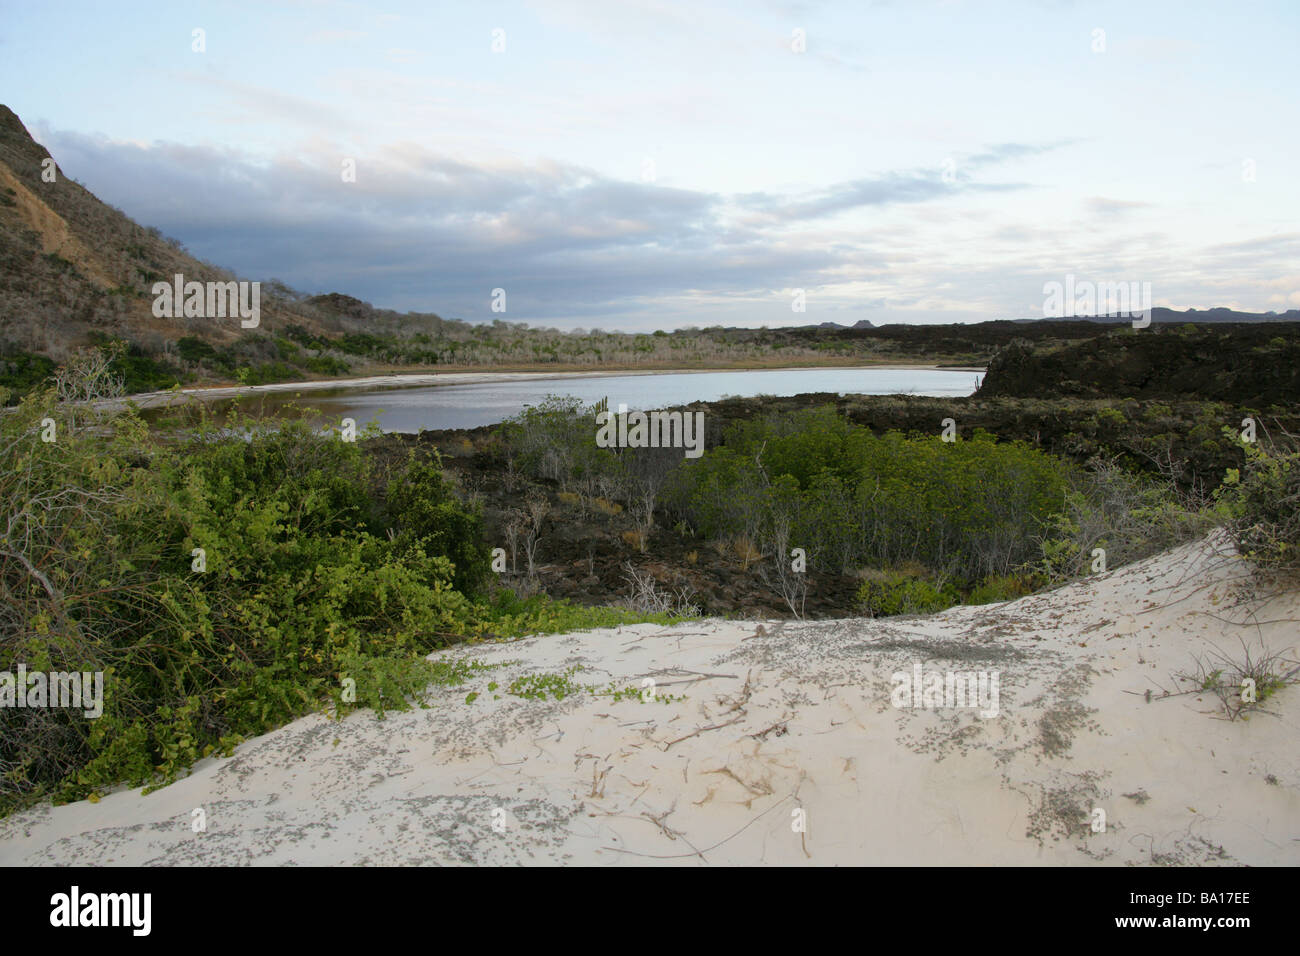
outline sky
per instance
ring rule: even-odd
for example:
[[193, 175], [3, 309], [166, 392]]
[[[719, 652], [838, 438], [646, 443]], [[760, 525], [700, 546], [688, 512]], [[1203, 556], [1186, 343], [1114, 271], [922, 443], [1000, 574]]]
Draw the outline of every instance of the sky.
[[1043, 316], [1047, 282], [1149, 282], [1154, 306], [1279, 311], [1300, 307], [1300, 90], [1295, 69], [1300, 7], [1296, 0], [1102, 2], [959, 0], [710, 3], [705, 0], [372, 3], [323, 0], [140, 3], [0, 1], [0, 96], [65, 170], [99, 197], [245, 279], [278, 279], [306, 293], [344, 292], [386, 308], [555, 327], [642, 330], [688, 326], [972, 321]]

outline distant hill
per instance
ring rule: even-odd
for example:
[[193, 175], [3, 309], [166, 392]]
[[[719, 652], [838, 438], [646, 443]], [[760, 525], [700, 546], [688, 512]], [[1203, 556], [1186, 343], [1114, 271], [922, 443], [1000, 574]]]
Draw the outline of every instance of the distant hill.
[[[1295, 309], [1280, 313], [1274, 311], [1261, 313], [1240, 311], [1219, 307], [1204, 310], [1190, 309], [1180, 311], [1154, 306], [1151, 311], [1152, 324], [1258, 323], [1265, 322], [1300, 322], [1300, 310]], [[1094, 323], [1102, 325], [1131, 324], [1130, 317], [1102, 316], [1069, 316], [1046, 318], [1038, 317], [992, 320], [988, 322], [970, 323], [935, 324], [930, 327], [955, 328], [962, 325], [976, 326], [1007, 322], [1025, 325], [1039, 323], [1051, 325], [1073, 322]], [[881, 326], [863, 318], [849, 327], [833, 322], [825, 322], [814, 325], [781, 327], [783, 331], [818, 329], [823, 330], [855, 330], [892, 328], [903, 323], [888, 323]]]
[[[1189, 309], [1181, 311], [1160, 307], [1152, 307], [1151, 312], [1152, 324], [1208, 323], [1300, 322], [1300, 310], [1291, 310], [1281, 313], [1271, 311], [1263, 313], [1243, 312], [1221, 307], [1217, 307], [1205, 310]], [[1091, 321], [1101, 323], [1114, 323], [1131, 324], [1131, 319], [1124, 317], [1102, 316], [1067, 316], [1048, 320], [1031, 318], [1012, 320], [1020, 322], [1053, 321]]]

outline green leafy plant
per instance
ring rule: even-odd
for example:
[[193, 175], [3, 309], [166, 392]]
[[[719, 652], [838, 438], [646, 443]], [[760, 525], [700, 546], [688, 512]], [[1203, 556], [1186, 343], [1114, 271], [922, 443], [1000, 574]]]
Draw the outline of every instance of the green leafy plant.
[[872, 572], [859, 589], [857, 597], [863, 613], [872, 617], [933, 613], [960, 603], [960, 595], [955, 588], [900, 571]]
[[1263, 575], [1293, 578], [1300, 574], [1300, 453], [1264, 448], [1257, 444], [1243, 443], [1247, 461], [1242, 470], [1230, 470], [1217, 497], [1230, 517], [1230, 526], [1240, 551]]

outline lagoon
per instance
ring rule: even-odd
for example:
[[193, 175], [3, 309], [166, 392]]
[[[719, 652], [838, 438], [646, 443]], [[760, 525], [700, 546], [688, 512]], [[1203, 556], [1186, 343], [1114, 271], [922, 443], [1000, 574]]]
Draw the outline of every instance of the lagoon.
[[611, 408], [623, 403], [631, 409], [645, 410], [701, 401], [716, 401], [728, 396], [751, 397], [762, 395], [787, 396], [815, 392], [846, 394], [906, 394], [936, 396], [963, 396], [973, 393], [983, 373], [974, 371], [883, 368], [879, 367], [636, 373], [573, 373], [548, 377], [428, 387], [341, 392], [337, 394], [308, 396], [305, 401], [328, 415], [354, 418], [360, 425], [376, 419], [385, 432], [413, 433], [425, 429], [470, 428], [498, 423], [551, 395], [572, 395], [588, 403], [608, 398]]
[[289, 386], [270, 386], [250, 391], [261, 393], [256, 400], [245, 399], [246, 410], [269, 409], [291, 402], [317, 409], [330, 418], [352, 417], [360, 427], [374, 419], [384, 432], [413, 433], [427, 429], [461, 429], [497, 424], [551, 395], [573, 395], [587, 404], [607, 398], [612, 408], [625, 403], [630, 409], [647, 410], [729, 397], [790, 396], [804, 393], [885, 394], [955, 397], [970, 395], [978, 386], [983, 370], [879, 367], [851, 368], [838, 367], [725, 371], [546, 373], [475, 373], [464, 376], [446, 372], [447, 384], [378, 388], [321, 387], [321, 383], [299, 395]]

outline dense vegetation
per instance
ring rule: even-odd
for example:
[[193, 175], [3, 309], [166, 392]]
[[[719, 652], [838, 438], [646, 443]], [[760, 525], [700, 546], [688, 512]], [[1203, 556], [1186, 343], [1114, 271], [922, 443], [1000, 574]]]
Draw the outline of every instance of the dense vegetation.
[[1285, 441], [1285, 432], [1300, 433], [1300, 406], [1260, 412], [1245, 406], [1183, 398], [1175, 400], [1032, 398], [983, 397], [941, 398], [900, 395], [877, 396], [820, 394], [756, 399], [730, 399], [698, 406], [707, 410], [709, 447], [716, 445], [729, 424], [775, 411], [790, 412], [830, 404], [844, 417], [879, 434], [890, 430], [935, 434], [944, 418], [953, 418], [960, 438], [969, 439], [981, 430], [997, 435], [1000, 440], [1020, 440], [1084, 467], [1098, 458], [1116, 459], [1125, 470], [1176, 483], [1180, 490], [1202, 497], [1220, 484], [1227, 469], [1241, 468], [1246, 460], [1241, 436], [1243, 418], [1253, 416], [1262, 442], [1270, 436]]
[[358, 445], [314, 430], [302, 421], [205, 423], [163, 439], [129, 411], [98, 411], [83, 402], [114, 392], [111, 356], [99, 352], [59, 372], [56, 388], [31, 394], [18, 409], [0, 415], [0, 670], [102, 672], [105, 676], [104, 713], [97, 720], [63, 708], [0, 708], [0, 810], [47, 792], [60, 800], [85, 796], [118, 782], [143, 783], [176, 775], [200, 756], [317, 708], [403, 707], [439, 674], [423, 655], [453, 639], [606, 625], [653, 618], [624, 611], [579, 608], [487, 587], [488, 558], [477, 512], [458, 502], [435, 457], [413, 457], [392, 467], [376, 467]]
[[[985, 603], [1014, 597], [1095, 571], [1098, 549], [1105, 552], [1103, 567], [1117, 567], [1188, 540], [1247, 511], [1260, 517], [1267, 495], [1246, 503], [1241, 483], [1216, 495], [1180, 487], [1168, 473], [1130, 469], [1118, 455], [1094, 454], [1077, 464], [1023, 440], [999, 441], [979, 428], [952, 442], [943, 441], [936, 426], [927, 433], [868, 429], [826, 405], [737, 419], [710, 438], [708, 451], [698, 460], [684, 459], [680, 451], [596, 448], [594, 407], [555, 397], [498, 429], [503, 469], [549, 483], [594, 511], [603, 500], [621, 502], [636, 518], [635, 542], [643, 546], [655, 530], [656, 515], [685, 541], [697, 541], [759, 569], [789, 609], [798, 614], [808, 581], [795, 567], [793, 549], [801, 549], [807, 567], [861, 578], [861, 609], [874, 615], [932, 610], [962, 601]], [[1242, 459], [1250, 448], [1220, 427], [1218, 437]], [[1295, 533], [1272, 517], [1269, 526], [1280, 540]], [[1174, 474], [1186, 472], [1186, 461], [1169, 458]], [[1252, 488], [1265, 480], [1263, 469], [1250, 471]], [[1252, 451], [1260, 460], [1275, 463], [1286, 459]]]
[[[1168, 442], [1169, 407], [1118, 404], [1148, 428], [1128, 428], [1127, 442], [1073, 442], [1074, 458], [1054, 454], [1008, 430], [1009, 441], [975, 427], [951, 443], [941, 440], [936, 414], [927, 433], [867, 428], [831, 406], [798, 407], [711, 424], [706, 455], [684, 460], [680, 450], [599, 449], [594, 440], [596, 407], [554, 397], [498, 428], [500, 467], [523, 487], [526, 476], [559, 489], [559, 501], [572, 501], [582, 513], [623, 506], [635, 520], [625, 540], [644, 549], [652, 534], [660, 551], [666, 544], [657, 517], [685, 547], [695, 540], [758, 571], [793, 614], [800, 613], [808, 579], [794, 568], [793, 549], [801, 549], [806, 568], [859, 578], [859, 609], [871, 614], [917, 613], [964, 602], [983, 605], [1145, 558], [1227, 523], [1258, 566], [1295, 571], [1299, 528], [1296, 458], [1280, 444], [1246, 442], [1217, 416], [1224, 408], [1206, 402], [1190, 446]], [[1098, 417], [1109, 427], [1125, 431], [1126, 413], [1104, 405], [1075, 416], [1076, 427]], [[897, 400], [856, 398], [848, 403], [850, 413], [868, 404]], [[540, 529], [522, 515], [519, 527], [532, 536]], [[532, 542], [524, 542], [529, 569], [535, 563]], [[1218, 480], [1206, 478], [1218, 464]]]
[[1230, 471], [1218, 495], [1226, 502], [1232, 527], [1240, 552], [1251, 561], [1254, 567], [1269, 577], [1292, 583], [1300, 576], [1300, 456], [1293, 438], [1286, 451], [1268, 450], [1256, 447], [1249, 448], [1244, 469]]
[[846, 568], [920, 562], [970, 586], [991, 575], [1003, 575], [1034, 557], [1034, 539], [1042, 522], [1062, 505], [1070, 471], [1060, 461], [1023, 443], [996, 443], [988, 433], [977, 433], [971, 441], [944, 442], [937, 435], [908, 437], [893, 431], [880, 437], [839, 417], [830, 407], [743, 423], [732, 428], [721, 447], [682, 467], [666, 498], [667, 508], [707, 538], [744, 535], [768, 552], [779, 542], [805, 549], [810, 560]]

